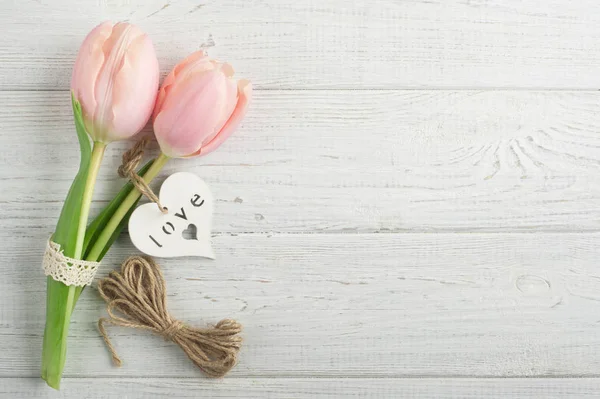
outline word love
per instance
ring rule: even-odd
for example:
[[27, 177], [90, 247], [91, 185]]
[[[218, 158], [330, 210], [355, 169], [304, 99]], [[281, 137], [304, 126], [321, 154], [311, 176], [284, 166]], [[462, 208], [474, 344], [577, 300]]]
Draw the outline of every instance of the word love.
[[199, 256], [214, 259], [214, 253], [210, 242], [213, 207], [214, 200], [212, 194], [204, 181], [196, 175], [188, 172], [182, 172], [174, 174], [167, 178], [160, 189], [159, 198], [162, 205], [168, 209], [167, 214], [161, 213], [156, 204], [150, 203], [139, 206], [133, 213], [129, 221], [129, 233], [133, 244], [142, 252], [153, 257], [166, 257]]
[[[193, 207], [199, 207], [203, 205], [206, 201], [199, 195], [195, 193], [190, 202]], [[168, 221], [163, 225], [162, 230], [165, 234], [170, 235], [172, 234], [177, 230], [172, 222]], [[188, 219], [184, 207], [181, 207], [180, 213], [176, 213], [173, 215], [187, 221]], [[149, 238], [160, 248], [164, 247], [150, 234]], [[194, 230], [192, 239], [196, 239], [195, 225], [188, 226], [188, 230]]]

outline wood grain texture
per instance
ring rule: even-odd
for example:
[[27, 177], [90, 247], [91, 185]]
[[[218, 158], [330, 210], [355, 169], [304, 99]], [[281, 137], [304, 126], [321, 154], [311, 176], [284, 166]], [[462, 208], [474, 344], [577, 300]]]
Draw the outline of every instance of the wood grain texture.
[[20, 398], [24, 399], [46, 397], [69, 399], [87, 398], [92, 399], [126, 398], [130, 399], [156, 397], [197, 398], [293, 399], [304, 397], [318, 399], [349, 398], [371, 398], [386, 399], [409, 398], [456, 399], [505, 398], [534, 399], [597, 398], [600, 387], [600, 381], [596, 379], [431, 379], [300, 379], [291, 378], [273, 379], [228, 379], [220, 381], [212, 381], [192, 379], [134, 379], [130, 378], [114, 379], [76, 379], [68, 378], [63, 380], [66, 389], [59, 393], [51, 392], [41, 381], [21, 378], [22, 379], [0, 379], [0, 391], [5, 392], [7, 398]]
[[[600, 224], [600, 134], [600, 93], [574, 92], [470, 91], [361, 91], [359, 95], [327, 91], [259, 91], [244, 125], [217, 152], [198, 159], [172, 161], [161, 176], [183, 170], [196, 172], [207, 181], [217, 198], [215, 232], [325, 232], [520, 231], [598, 231]], [[79, 159], [67, 92], [0, 92], [0, 126], [0, 158], [1, 168], [0, 215], [3, 225], [21, 235], [37, 229], [52, 230]], [[107, 202], [124, 182], [115, 175], [121, 156], [131, 143], [110, 144], [95, 195], [95, 210]]]
[[[256, 234], [220, 235], [213, 238], [218, 260], [180, 259], [160, 260], [167, 279], [170, 311], [182, 320], [198, 326], [232, 317], [244, 324], [245, 343], [238, 366], [230, 374], [236, 377], [309, 377], [536, 376], [597, 376], [600, 365], [598, 323], [600, 312], [599, 234], [291, 234]], [[3, 300], [0, 306], [0, 377], [37, 376], [44, 319], [44, 280], [38, 265], [46, 235], [38, 232], [24, 238], [3, 229], [0, 239], [12, 251], [0, 254], [4, 277], [0, 282]], [[114, 327], [109, 332], [125, 364], [121, 369], [111, 367], [109, 356], [96, 328], [96, 320], [105, 313], [104, 305], [92, 288], [84, 293], [73, 318], [66, 377], [194, 377], [200, 374], [176, 346], [148, 333]], [[104, 263], [104, 274], [135, 251], [125, 236], [120, 239]]]
[[21, 0], [4, 2], [0, 15], [3, 33], [0, 39], [0, 89], [68, 89], [72, 65], [80, 43], [92, 26], [106, 19], [131, 21], [140, 25], [154, 40], [163, 73], [202, 44], [215, 44], [210, 54], [233, 63], [239, 74], [252, 80], [258, 88], [432, 88], [481, 88], [508, 87], [597, 89], [600, 85], [598, 66], [600, 55], [600, 3], [595, 0], [557, 0], [535, 1], [504, 0], [400, 1], [385, 0], [369, 1], [321, 0], [295, 1], [234, 0], [228, 1], [206, 0], [128, 0], [66, 1]]
[[[339, 397], [534, 398], [598, 397], [600, 386], [600, 306], [600, 248], [600, 73], [600, 3], [594, 0], [412, 0], [408, 1], [280, 0], [23, 0], [3, 2], [0, 12], [0, 184], [0, 271], [0, 397], [86, 397], [335, 398]], [[94, 323], [106, 311], [94, 288], [86, 290], [74, 315], [63, 392], [51, 392], [38, 377], [44, 320], [45, 282], [39, 263], [46, 239], [53, 229], [78, 161], [68, 90], [72, 65], [82, 39], [92, 26], [105, 19], [133, 21], [149, 33], [155, 44], [163, 75], [182, 57], [205, 45], [214, 57], [231, 62], [239, 75], [255, 83], [255, 99], [241, 129], [216, 152], [204, 158], [171, 162], [158, 181], [176, 171], [195, 171], [207, 181], [217, 198], [213, 240], [218, 260], [163, 259], [172, 313], [183, 321], [202, 326], [230, 316], [245, 324], [245, 344], [239, 364], [224, 381], [204, 379], [176, 346], [143, 332], [111, 327], [109, 332], [125, 364], [114, 369]], [[93, 212], [97, 212], [124, 182], [114, 172], [130, 142], [110, 145], [96, 192]], [[124, 234], [104, 261], [103, 274], [135, 251]]]

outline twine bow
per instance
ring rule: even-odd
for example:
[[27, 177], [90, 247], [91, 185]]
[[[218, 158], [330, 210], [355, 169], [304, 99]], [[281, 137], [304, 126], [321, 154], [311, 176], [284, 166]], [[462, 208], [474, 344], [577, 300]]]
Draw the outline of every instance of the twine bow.
[[128, 178], [135, 187], [144, 195], [149, 198], [152, 202], [156, 203], [162, 213], [167, 213], [167, 208], [162, 206], [157, 195], [152, 190], [144, 179], [137, 174], [136, 170], [143, 156], [144, 150], [147, 143], [147, 138], [143, 138], [136, 142], [134, 146], [123, 154], [122, 159], [122, 163], [118, 169], [118, 175], [123, 178]]
[[[112, 356], [115, 366], [121, 366], [122, 363], [106, 332], [105, 324], [149, 330], [180, 346], [193, 363], [210, 377], [222, 377], [235, 365], [242, 340], [239, 334], [242, 328], [240, 324], [233, 320], [226, 319], [209, 328], [198, 328], [190, 327], [173, 318], [168, 312], [166, 305], [166, 293], [164, 277], [159, 267], [151, 258], [132, 256], [122, 264], [121, 273], [113, 271], [97, 284], [100, 294], [107, 303], [108, 318], [102, 318], [97, 322], [100, 332]], [[127, 317], [121, 317], [114, 314], [116, 310]]]

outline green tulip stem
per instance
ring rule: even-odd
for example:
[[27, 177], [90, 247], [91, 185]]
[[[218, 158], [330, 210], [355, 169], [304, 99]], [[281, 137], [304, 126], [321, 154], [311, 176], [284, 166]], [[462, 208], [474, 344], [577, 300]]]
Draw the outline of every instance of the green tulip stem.
[[74, 259], [81, 259], [83, 253], [83, 249], [86, 230], [94, 189], [102, 158], [106, 148], [106, 144], [98, 142], [94, 142], [90, 164], [90, 167], [86, 182], [82, 203], [81, 214], [79, 221], [78, 230], [74, 255]]
[[[83, 247], [85, 236], [87, 223], [89, 215], [95, 185], [102, 158], [106, 148], [106, 144], [98, 142], [94, 142], [90, 163], [90, 167], [85, 186], [82, 202], [81, 213], [79, 221], [76, 245], [73, 258], [77, 259], [81, 259], [83, 254]], [[75, 304], [76, 285], [69, 286], [67, 301], [67, 305], [66, 309], [73, 311]], [[70, 316], [64, 318], [65, 325], [64, 330], [67, 331], [70, 320]], [[68, 336], [64, 335], [62, 339], [66, 340]]]
[[[142, 194], [140, 192], [135, 186], [132, 190], [119, 206], [93, 245], [85, 259], [91, 261], [97, 261], [100, 257], [104, 248], [110, 239], [113, 233], [119, 226], [123, 219]], [[145, 174], [142, 176], [144, 181], [148, 184], [154, 179], [170, 158], [162, 153], [161, 153], [152, 164]]]
[[[47, 315], [46, 328], [44, 336], [44, 343], [42, 377], [51, 388], [59, 389], [63, 369], [65, 364], [68, 332], [71, 316], [75, 305], [77, 287], [73, 285], [67, 286], [48, 277], [48, 306]], [[93, 195], [94, 188], [101, 162], [106, 147], [105, 143], [94, 142], [87, 175], [82, 196], [79, 219], [77, 223], [77, 232], [75, 238], [75, 247], [72, 258], [82, 259], [86, 228]], [[54, 303], [50, 298], [57, 300], [61, 298], [66, 298], [66, 303]]]
[[[106, 148], [106, 144], [98, 142], [94, 142], [90, 163], [90, 167], [86, 182], [82, 201], [81, 212], [78, 226], [75, 250], [73, 258], [77, 259], [81, 259], [83, 254], [83, 247], [85, 236], [87, 223], [89, 215], [95, 185], [102, 158]], [[69, 286], [66, 309], [74, 310], [74, 304], [76, 285]], [[68, 330], [68, 326], [70, 322], [70, 316], [65, 318], [64, 332]], [[67, 337], [66, 334], [62, 337], [66, 341]]]

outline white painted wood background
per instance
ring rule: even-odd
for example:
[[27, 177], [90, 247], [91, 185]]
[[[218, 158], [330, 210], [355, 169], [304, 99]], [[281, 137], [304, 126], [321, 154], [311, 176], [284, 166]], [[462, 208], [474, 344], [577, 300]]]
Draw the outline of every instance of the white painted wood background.
[[[258, 398], [396, 398], [415, 397], [478, 398], [505, 397], [528, 398], [600, 397], [600, 3], [596, 0], [381, 0], [359, 1], [335, 0], [4, 0], [0, 9], [0, 243], [0, 396], [8, 398], [145, 398], [149, 397]], [[216, 261], [191, 259], [163, 261], [172, 313], [197, 326], [231, 317], [245, 324], [245, 343], [239, 364], [225, 380], [205, 379], [174, 345], [143, 332], [114, 328], [109, 331], [125, 363], [121, 369], [113, 368], [94, 323], [106, 310], [94, 289], [85, 291], [72, 322], [68, 361], [61, 393], [53, 392], [38, 378], [45, 309], [45, 283], [39, 261], [77, 166], [78, 154], [68, 95], [70, 72], [80, 42], [91, 28], [104, 19], [133, 21], [152, 35], [163, 72], [202, 44], [214, 44], [209, 53], [236, 66], [237, 74], [255, 82], [255, 100], [241, 129], [220, 149], [207, 157], [171, 163], [161, 176], [185, 169], [200, 174], [211, 186], [216, 198], [215, 237]], [[111, 144], [100, 176], [94, 212], [105, 204], [123, 182], [114, 172], [128, 143]], [[124, 234], [103, 263], [106, 273], [134, 250]]]

